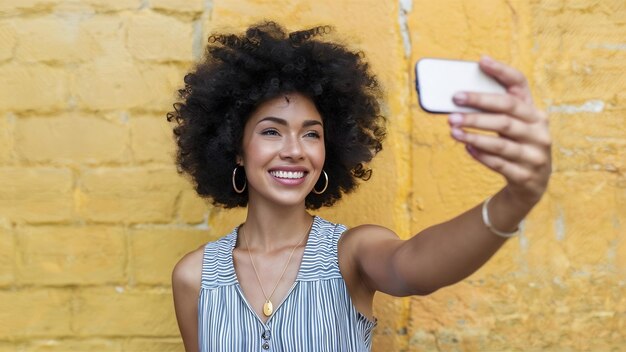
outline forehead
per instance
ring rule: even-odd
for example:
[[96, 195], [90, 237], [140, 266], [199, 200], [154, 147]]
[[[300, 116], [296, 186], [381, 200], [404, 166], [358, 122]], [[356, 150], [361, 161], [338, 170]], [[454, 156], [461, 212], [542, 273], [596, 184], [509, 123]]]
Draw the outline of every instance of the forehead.
[[248, 123], [255, 123], [268, 116], [278, 117], [288, 121], [318, 120], [322, 123], [322, 118], [313, 101], [308, 97], [299, 93], [285, 93], [262, 103], [251, 113]]

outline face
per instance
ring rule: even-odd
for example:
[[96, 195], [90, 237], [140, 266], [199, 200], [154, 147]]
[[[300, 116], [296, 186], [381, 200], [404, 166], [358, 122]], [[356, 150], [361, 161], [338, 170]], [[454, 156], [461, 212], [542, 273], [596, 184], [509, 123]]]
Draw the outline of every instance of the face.
[[323, 168], [325, 157], [325, 151], [322, 119], [313, 102], [306, 96], [296, 93], [290, 93], [279, 96], [260, 105], [251, 115], [245, 126], [243, 138], [243, 152], [238, 161], [246, 170], [249, 199], [250, 204], [257, 202], [268, 202], [272, 204], [285, 206], [304, 205], [305, 199], [318, 180]]

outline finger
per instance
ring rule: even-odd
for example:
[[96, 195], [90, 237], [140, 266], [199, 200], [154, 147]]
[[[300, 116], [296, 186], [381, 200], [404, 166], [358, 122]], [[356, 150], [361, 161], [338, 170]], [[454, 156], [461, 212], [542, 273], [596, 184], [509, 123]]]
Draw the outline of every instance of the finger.
[[485, 54], [478, 63], [482, 71], [494, 78], [502, 84], [504, 85], [508, 93], [513, 95], [519, 98], [526, 103], [532, 104], [532, 96], [526, 79], [523, 73], [514, 68], [495, 60]]
[[492, 155], [497, 156], [512, 162], [530, 165], [537, 167], [547, 163], [547, 158], [546, 153], [539, 149], [530, 145], [520, 143], [501, 137], [469, 133], [457, 128], [453, 127], [451, 134], [456, 139], [479, 150], [483, 151]]
[[502, 114], [486, 114], [478, 113], [464, 114], [454, 113], [449, 116], [449, 123], [451, 127], [466, 128], [468, 127], [497, 133], [508, 138], [520, 141], [527, 141], [531, 143], [544, 144], [543, 141], [545, 133], [540, 133], [530, 125], [519, 120]]
[[530, 122], [535, 122], [542, 118], [541, 113], [530, 104], [525, 103], [519, 99], [511, 95], [507, 94], [479, 93], [473, 92], [459, 92], [454, 95], [453, 100], [455, 104], [463, 106], [473, 107], [477, 109], [485, 111], [506, 114]]
[[528, 89], [528, 84], [524, 74], [520, 71], [501, 62], [497, 61], [490, 57], [485, 55], [479, 60], [479, 66], [483, 72], [494, 78], [502, 84], [508, 89], [514, 87], [522, 87]]
[[501, 174], [509, 181], [519, 184], [523, 184], [528, 182], [532, 179], [533, 175], [532, 171], [508, 160], [477, 149], [466, 144], [466, 149], [473, 158], [488, 168]]

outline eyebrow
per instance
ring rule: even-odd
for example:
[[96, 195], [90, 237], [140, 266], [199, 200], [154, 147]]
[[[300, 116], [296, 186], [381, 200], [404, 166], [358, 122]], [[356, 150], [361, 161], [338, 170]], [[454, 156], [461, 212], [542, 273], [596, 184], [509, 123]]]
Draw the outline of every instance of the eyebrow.
[[[287, 120], [280, 118], [272, 116], [268, 116], [260, 120], [257, 124], [258, 124], [264, 121], [269, 121], [286, 126], [288, 126], [289, 125], [287, 121]], [[318, 120], [306, 120], [302, 123], [302, 127], [307, 127], [315, 125], [319, 125], [322, 126], [322, 123]]]

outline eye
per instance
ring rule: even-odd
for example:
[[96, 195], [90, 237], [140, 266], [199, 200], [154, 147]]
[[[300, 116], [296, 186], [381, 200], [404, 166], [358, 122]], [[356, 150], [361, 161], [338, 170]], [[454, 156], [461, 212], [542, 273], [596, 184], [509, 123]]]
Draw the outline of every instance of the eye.
[[275, 129], [268, 129], [261, 131], [262, 136], [263, 135], [278, 136], [279, 134], [279, 132]]
[[305, 134], [305, 137], [320, 138], [320, 134], [316, 131], [310, 131]]

